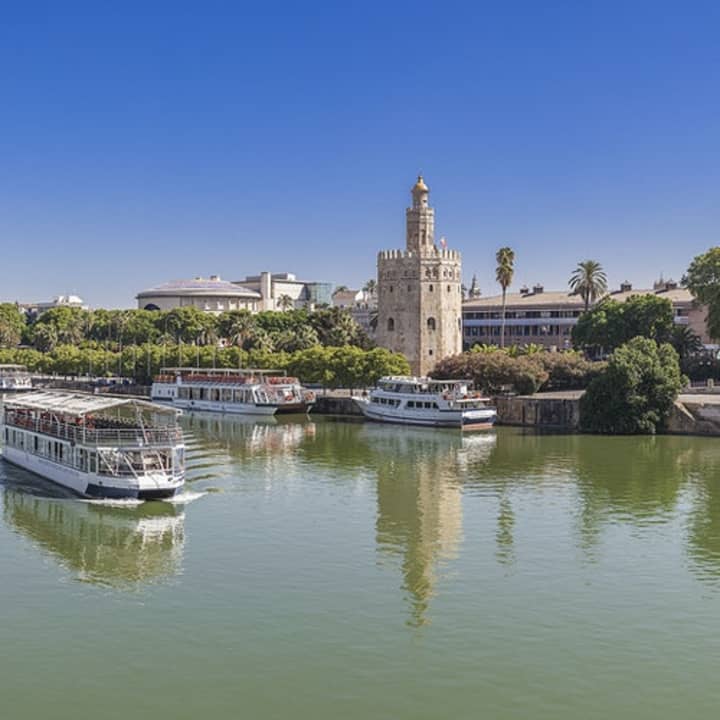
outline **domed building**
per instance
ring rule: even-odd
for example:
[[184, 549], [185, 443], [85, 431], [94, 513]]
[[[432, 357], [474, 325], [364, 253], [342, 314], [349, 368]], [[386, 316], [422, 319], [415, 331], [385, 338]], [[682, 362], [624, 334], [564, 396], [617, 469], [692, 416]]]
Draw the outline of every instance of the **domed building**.
[[215, 274], [207, 278], [197, 277], [190, 280], [178, 280], [167, 282], [139, 293], [136, 297], [139, 309], [156, 310], [170, 310], [180, 307], [190, 306], [206, 312], [217, 314], [232, 310], [246, 310], [256, 313], [263, 298], [259, 292], [222, 279]]

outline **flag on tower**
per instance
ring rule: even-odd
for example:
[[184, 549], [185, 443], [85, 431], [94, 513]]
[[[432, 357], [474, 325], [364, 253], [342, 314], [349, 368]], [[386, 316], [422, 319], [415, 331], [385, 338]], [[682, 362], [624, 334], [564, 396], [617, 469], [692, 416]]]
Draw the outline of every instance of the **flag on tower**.
[[445, 237], [444, 236], [440, 238], [440, 244], [443, 249], [446, 249], [447, 247], [447, 242]]

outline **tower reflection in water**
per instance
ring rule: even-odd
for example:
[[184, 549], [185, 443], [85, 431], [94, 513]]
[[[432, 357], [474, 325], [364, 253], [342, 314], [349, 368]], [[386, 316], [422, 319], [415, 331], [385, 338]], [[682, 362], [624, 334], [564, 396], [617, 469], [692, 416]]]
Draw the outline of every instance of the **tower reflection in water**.
[[167, 503], [158, 502], [126, 507], [111, 506], [66, 498], [43, 497], [15, 489], [5, 489], [3, 505], [3, 518], [8, 525], [31, 540], [82, 581], [111, 587], [133, 589], [145, 584], [166, 581], [181, 571], [184, 545], [184, 510]]
[[403, 580], [402, 588], [407, 592], [410, 605], [409, 625], [420, 626], [429, 622], [429, 606], [442, 574], [442, 565], [457, 556], [462, 540], [462, 468], [469, 464], [488, 460], [496, 441], [494, 433], [467, 437], [452, 431], [429, 432], [423, 429], [393, 428], [391, 433], [381, 426], [365, 425], [362, 432], [376, 456], [377, 480], [377, 507], [376, 538], [379, 551], [384, 557], [400, 557]]

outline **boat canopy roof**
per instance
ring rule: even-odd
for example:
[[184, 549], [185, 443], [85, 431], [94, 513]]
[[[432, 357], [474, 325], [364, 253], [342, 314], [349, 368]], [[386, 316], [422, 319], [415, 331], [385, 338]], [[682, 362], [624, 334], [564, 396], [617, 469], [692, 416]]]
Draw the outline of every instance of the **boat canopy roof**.
[[406, 376], [387, 376], [380, 378], [379, 383], [389, 383], [398, 384], [396, 383], [410, 384], [422, 386], [437, 385], [466, 385], [474, 382], [470, 379], [438, 379], [426, 377]]
[[244, 368], [209, 368], [187, 367], [162, 367], [160, 370], [161, 373], [168, 373], [172, 372], [183, 373], [193, 373], [205, 375], [216, 374], [220, 375], [237, 374], [286, 375], [286, 370], [276, 369]]
[[52, 412], [80, 417], [89, 414], [124, 406], [132, 406], [137, 408], [168, 415], [177, 415], [176, 409], [133, 398], [113, 397], [72, 392], [52, 392], [48, 391], [28, 394], [4, 400], [5, 407]]

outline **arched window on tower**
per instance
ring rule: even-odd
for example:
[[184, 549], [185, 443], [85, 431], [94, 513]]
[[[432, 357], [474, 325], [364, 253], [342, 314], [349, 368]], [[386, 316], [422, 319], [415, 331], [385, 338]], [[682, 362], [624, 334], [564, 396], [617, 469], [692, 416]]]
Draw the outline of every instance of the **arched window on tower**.
[[387, 330], [391, 332], [395, 330], [395, 323], [394, 318], [388, 318], [387, 323]]
[[428, 330], [432, 331], [436, 330], [436, 321], [434, 317], [429, 317], [427, 320], [427, 326]]
[[428, 287], [429, 292], [433, 292], [434, 291], [434, 287], [433, 284], [430, 284]]

